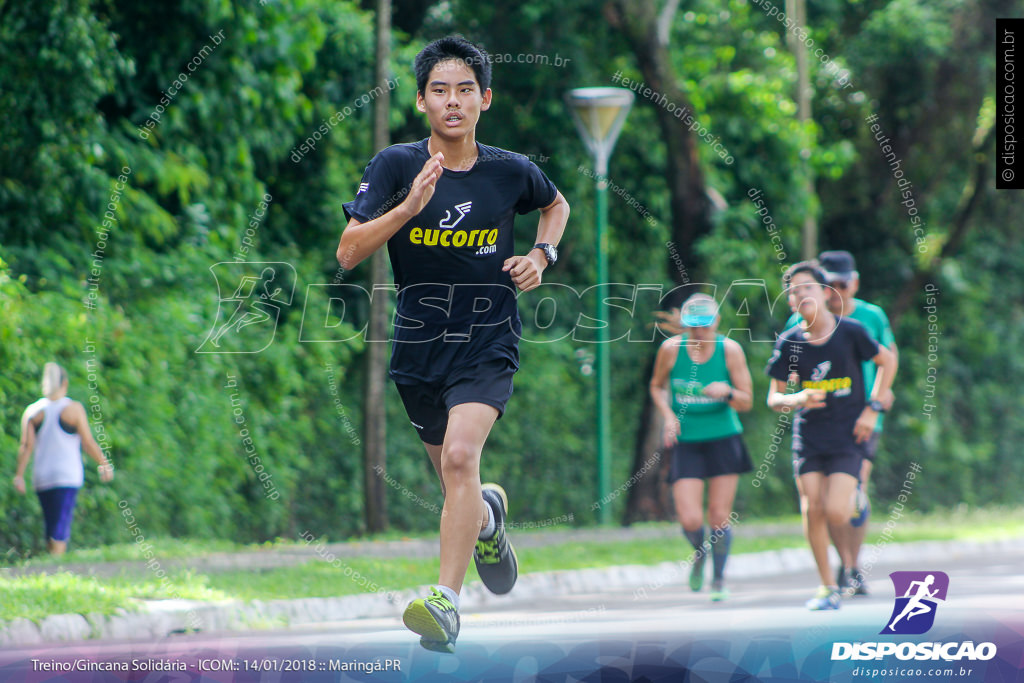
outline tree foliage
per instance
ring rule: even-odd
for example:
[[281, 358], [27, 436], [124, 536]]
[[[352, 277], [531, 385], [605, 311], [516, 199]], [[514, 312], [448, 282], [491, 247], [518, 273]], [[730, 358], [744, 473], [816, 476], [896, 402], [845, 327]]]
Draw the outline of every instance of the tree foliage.
[[[340, 204], [351, 197], [373, 148], [367, 94], [373, 90], [373, 14], [356, 3], [303, 0], [242, 4], [203, 0], [166, 4], [65, 0], [42, 5], [8, 0], [0, 9], [0, 364], [0, 450], [12, 471], [21, 411], [36, 395], [43, 363], [57, 359], [71, 372], [71, 396], [101, 406], [89, 415], [109, 438], [118, 478], [106, 487], [90, 473], [80, 499], [76, 543], [127, 541], [117, 505], [131, 505], [145, 532], [259, 540], [309, 531], [338, 538], [362, 532], [359, 440], [362, 342], [300, 342], [305, 306], [321, 304], [305, 286], [332, 281], [370, 287], [365, 269], [340, 274], [333, 256], [343, 221]], [[737, 504], [743, 515], [794, 511], [787, 437], [775, 456], [771, 448], [777, 416], [762, 406], [767, 384], [760, 370], [789, 311], [760, 302], [742, 309], [734, 281], [763, 279], [771, 301], [780, 293], [780, 265], [797, 259], [800, 226], [807, 212], [819, 215], [822, 248], [850, 249], [858, 258], [864, 298], [901, 311], [895, 328], [902, 364], [874, 487], [883, 502], [897, 493], [910, 460], [925, 464], [915, 506], [1009, 501], [1024, 472], [1017, 454], [1023, 399], [1011, 388], [1024, 378], [1017, 348], [1023, 329], [1022, 247], [1008, 193], [998, 193], [980, 172], [992, 159], [992, 18], [1009, 14], [997, 0], [873, 0], [812, 6], [809, 36], [849, 77], [849, 87], [813, 59], [814, 121], [800, 126], [794, 114], [795, 62], [786, 45], [785, 26], [754, 2], [680, 2], [668, 31], [666, 85], [735, 160], [728, 164], [701, 138], [689, 152], [664, 133], [665, 112], [654, 98], [639, 94], [610, 164], [610, 271], [618, 294], [633, 297], [636, 284], [651, 287], [613, 314], [613, 397], [613, 488], [624, 492], [645, 457], [633, 457], [645, 398], [659, 297], [681, 281], [710, 283], [724, 297], [723, 329], [749, 327], [756, 342], [737, 337], [746, 347], [759, 400], [743, 421], [754, 462], [772, 473], [760, 488], [742, 482]], [[511, 59], [495, 63], [494, 104], [479, 123], [479, 140], [532, 155], [574, 208], [557, 266], [545, 274], [559, 312], [544, 329], [541, 292], [520, 298], [527, 330], [514, 399], [488, 441], [482, 472], [510, 489], [515, 518], [538, 523], [572, 513], [578, 523], [595, 519], [592, 345], [573, 326], [594, 308], [593, 178], [561, 97], [570, 87], [615, 85], [614, 73], [642, 82], [647, 72], [621, 14], [590, 0], [486, 5], [458, 1], [395, 3], [391, 139], [405, 143], [428, 135], [415, 103], [411, 59], [425, 41], [456, 31]], [[234, 258], [248, 236], [247, 261], [287, 262], [296, 274], [295, 297], [282, 311], [273, 345], [256, 354], [196, 354], [215, 322], [220, 298], [210, 267]], [[435, 530], [436, 479], [392, 389], [388, 390], [389, 511], [396, 528]], [[38, 504], [1, 486], [2, 543], [19, 555], [41, 548]], [[679, 246], [680, 216], [693, 209], [670, 191], [680, 169], [693, 167], [703, 181], [712, 207], [690, 246]], [[872, 115], [895, 149], [926, 227], [923, 253], [899, 186], [867, 119]], [[281, 497], [269, 500], [240, 433], [242, 427]], [[532, 244], [537, 216], [525, 216], [516, 225], [519, 248]], [[778, 241], [748, 197], [762, 192]], [[804, 191], [808, 161], [816, 179], [814, 195]], [[325, 340], [352, 328], [320, 328]], [[545, 55], [549, 63], [515, 59], [520, 55]], [[252, 227], [262, 197], [270, 207]], [[608, 503], [623, 511], [627, 495]], [[931, 305], [924, 284], [939, 292]]]

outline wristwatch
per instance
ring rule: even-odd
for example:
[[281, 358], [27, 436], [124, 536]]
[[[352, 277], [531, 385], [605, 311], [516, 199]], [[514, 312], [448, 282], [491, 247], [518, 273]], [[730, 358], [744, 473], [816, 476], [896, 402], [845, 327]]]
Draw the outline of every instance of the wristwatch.
[[869, 408], [878, 413], [882, 413], [886, 412], [884, 406], [880, 401], [876, 399], [872, 399], [868, 404]]
[[554, 265], [558, 258], [557, 249], [553, 245], [546, 243], [538, 243], [533, 246], [533, 249], [541, 249], [547, 261], [548, 265]]

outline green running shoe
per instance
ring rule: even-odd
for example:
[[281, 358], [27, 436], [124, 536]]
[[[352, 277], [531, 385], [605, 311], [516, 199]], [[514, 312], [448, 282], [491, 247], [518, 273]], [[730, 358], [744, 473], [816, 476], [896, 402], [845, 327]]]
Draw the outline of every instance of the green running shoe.
[[408, 605], [403, 615], [403, 621], [407, 628], [422, 636], [420, 642], [424, 648], [439, 652], [454, 653], [456, 640], [460, 629], [460, 620], [458, 612], [450, 600], [436, 588], [431, 588], [432, 593], [429, 597], [415, 600]]
[[486, 587], [493, 593], [501, 595], [510, 592], [515, 584], [518, 576], [518, 564], [516, 554], [505, 533], [505, 523], [508, 505], [506, 493], [498, 484], [489, 483], [482, 486], [482, 495], [495, 519], [496, 532], [489, 540], [478, 540], [474, 554], [474, 560], [478, 574]]
[[724, 587], [724, 583], [721, 579], [713, 580], [710, 596], [711, 601], [716, 602], [720, 602], [725, 600], [729, 597], [729, 593], [728, 589]]
[[807, 608], [812, 611], [829, 610], [838, 610], [841, 604], [839, 592], [831, 587], [825, 586], [820, 586], [814, 598], [810, 599], [805, 603]]
[[692, 564], [689, 580], [689, 585], [692, 591], [698, 592], [702, 589], [704, 580], [704, 569], [706, 558], [706, 551], [702, 550], [700, 551], [695, 551], [695, 557]]

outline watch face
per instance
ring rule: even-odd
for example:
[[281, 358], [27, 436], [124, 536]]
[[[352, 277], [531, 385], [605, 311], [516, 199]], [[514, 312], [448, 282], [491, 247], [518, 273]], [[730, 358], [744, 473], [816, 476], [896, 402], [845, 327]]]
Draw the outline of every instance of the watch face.
[[557, 260], [557, 251], [554, 246], [546, 243], [537, 243], [534, 248], [538, 248], [541, 249], [545, 256], [545, 258], [549, 265], [554, 264]]

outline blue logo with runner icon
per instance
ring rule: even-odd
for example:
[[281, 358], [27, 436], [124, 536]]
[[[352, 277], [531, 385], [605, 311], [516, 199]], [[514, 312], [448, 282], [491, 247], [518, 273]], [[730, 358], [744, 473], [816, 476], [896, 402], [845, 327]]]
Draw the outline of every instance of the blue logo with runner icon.
[[926, 633], [933, 625], [938, 604], [945, 601], [949, 585], [949, 578], [946, 573], [939, 571], [899, 571], [889, 574], [895, 589], [895, 605], [885, 627], [879, 634], [917, 635]]

